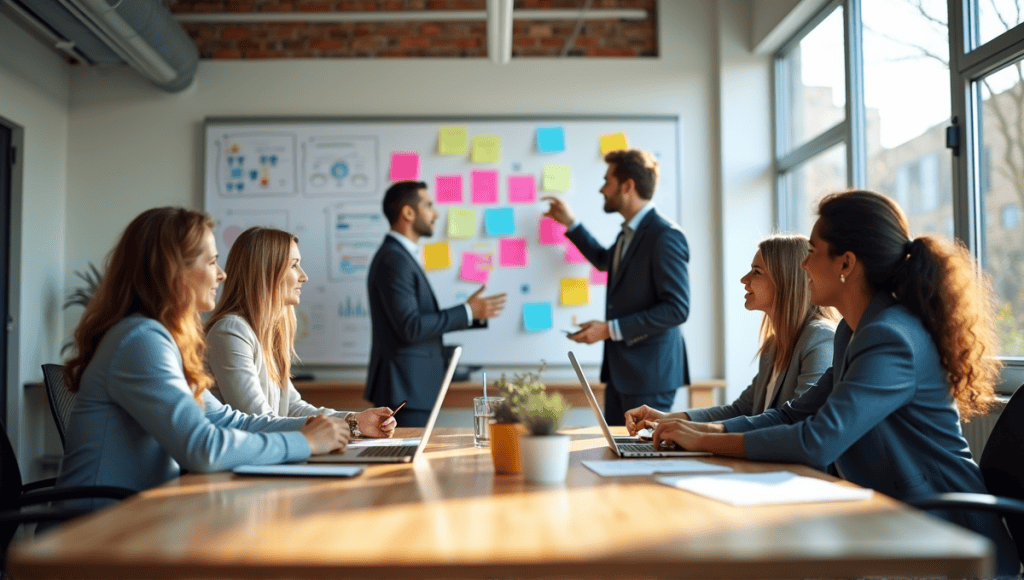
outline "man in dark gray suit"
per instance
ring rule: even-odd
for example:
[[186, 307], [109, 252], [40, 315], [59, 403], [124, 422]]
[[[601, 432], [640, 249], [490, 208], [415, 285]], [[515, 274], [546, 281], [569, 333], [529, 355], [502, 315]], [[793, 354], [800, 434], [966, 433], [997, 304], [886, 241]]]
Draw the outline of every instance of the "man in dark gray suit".
[[666, 412], [671, 408], [677, 388], [689, 383], [688, 363], [680, 327], [689, 314], [689, 291], [687, 265], [689, 254], [687, 241], [679, 227], [658, 213], [650, 201], [657, 187], [658, 163], [650, 153], [639, 150], [621, 150], [608, 153], [605, 158], [608, 167], [601, 193], [604, 197], [604, 212], [620, 213], [624, 219], [623, 230], [611, 248], [604, 248], [575, 218], [568, 204], [558, 198], [545, 197], [551, 204], [545, 215], [569, 227], [566, 236], [599, 271], [609, 271], [606, 302], [606, 321], [589, 321], [581, 324], [581, 330], [569, 336], [571, 340], [588, 344], [604, 340], [604, 355], [600, 378], [605, 384], [605, 417], [610, 425], [623, 425], [625, 411], [644, 404]]
[[441, 310], [420, 262], [420, 251], [416, 245], [420, 237], [431, 237], [438, 214], [424, 182], [404, 181], [393, 184], [384, 195], [383, 210], [392, 227], [371, 262], [367, 283], [372, 326], [372, 341], [366, 388], [364, 397], [376, 405], [393, 407], [406, 400], [400, 421], [403, 426], [424, 426], [438, 394], [446, 366], [443, 354], [442, 335], [447, 332], [471, 328], [485, 328], [487, 319], [497, 316], [505, 306], [505, 293], [482, 297], [483, 286], [463, 304]]

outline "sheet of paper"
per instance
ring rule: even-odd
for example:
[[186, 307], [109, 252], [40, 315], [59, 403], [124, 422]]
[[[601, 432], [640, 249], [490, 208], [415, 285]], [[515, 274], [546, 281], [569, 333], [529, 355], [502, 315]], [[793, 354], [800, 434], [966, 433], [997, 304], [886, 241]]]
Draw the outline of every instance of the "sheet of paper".
[[619, 132], [620, 133], [607, 134], [600, 137], [600, 147], [602, 155], [605, 155], [610, 152], [617, 150], [628, 149], [628, 141], [625, 133]]
[[467, 138], [468, 132], [466, 126], [449, 126], [439, 128], [438, 145], [438, 153], [442, 155], [465, 155], [467, 148]]
[[498, 135], [475, 135], [472, 140], [472, 147], [471, 158], [474, 163], [494, 163], [500, 161], [501, 157], [501, 137]]
[[492, 204], [498, 202], [498, 171], [494, 170], [473, 170], [471, 173], [471, 199], [472, 203], [481, 204]]
[[668, 476], [656, 478], [660, 483], [688, 491], [735, 506], [745, 506], [820, 502], [849, 501], [869, 499], [874, 492], [869, 489], [848, 487], [818, 479], [800, 476], [787, 472], [767, 472], [763, 473], [741, 473], [711, 476]]
[[502, 207], [500, 208], [490, 208], [485, 210], [484, 215], [485, 228], [487, 235], [511, 235], [515, 233], [515, 219], [513, 207]]
[[603, 272], [596, 269], [592, 267], [590, 273], [590, 283], [593, 285], [607, 285], [608, 281], [608, 272]]
[[550, 302], [538, 302], [536, 303], [525, 303], [523, 306], [523, 320], [524, 330], [529, 331], [537, 331], [550, 330], [553, 326], [552, 306]]
[[450, 249], [447, 241], [437, 242], [438, 243], [426, 244], [424, 247], [424, 267], [426, 271], [431, 271], [449, 268], [451, 264]]
[[563, 305], [585, 305], [589, 303], [588, 278], [563, 278], [561, 281], [561, 299]]
[[437, 203], [463, 203], [463, 176], [460, 174], [442, 174], [435, 177], [435, 198]]
[[499, 241], [499, 266], [504, 267], [525, 268], [528, 264], [528, 246], [526, 238], [505, 238]]
[[391, 162], [390, 181], [395, 182], [411, 180], [415, 181], [420, 179], [420, 158], [419, 153], [413, 152], [394, 152], [391, 157]]
[[232, 471], [237, 474], [252, 475], [293, 476], [350, 477], [358, 475], [363, 472], [366, 466], [362, 465], [322, 465], [300, 464], [281, 464], [277, 465], [243, 465], [235, 467]]
[[560, 192], [564, 192], [569, 190], [571, 186], [571, 167], [566, 164], [547, 164], [543, 165], [542, 182], [544, 191]]
[[586, 264], [588, 261], [574, 244], [568, 242], [565, 247], [565, 261], [570, 264]]
[[507, 178], [509, 203], [532, 203], [536, 201], [536, 178], [532, 175], [511, 175]]
[[538, 128], [536, 133], [537, 143], [537, 150], [541, 153], [553, 153], [560, 152], [565, 150], [564, 135], [564, 130], [560, 125], [553, 127], [542, 127]]
[[595, 473], [603, 477], [650, 475], [657, 473], [729, 473], [733, 470], [726, 466], [717, 465], [693, 459], [623, 459], [619, 460], [585, 460], [581, 463]]
[[567, 227], [550, 218], [542, 217], [539, 223], [539, 243], [546, 245], [555, 245], [569, 241], [565, 236]]
[[467, 281], [479, 282], [485, 284], [488, 282], [490, 271], [487, 267], [490, 258], [479, 255], [473, 252], [463, 252], [462, 256], [460, 272], [460, 278]]
[[467, 208], [450, 208], [448, 214], [448, 233], [450, 238], [470, 238], [475, 236], [477, 232], [477, 213], [475, 209]]

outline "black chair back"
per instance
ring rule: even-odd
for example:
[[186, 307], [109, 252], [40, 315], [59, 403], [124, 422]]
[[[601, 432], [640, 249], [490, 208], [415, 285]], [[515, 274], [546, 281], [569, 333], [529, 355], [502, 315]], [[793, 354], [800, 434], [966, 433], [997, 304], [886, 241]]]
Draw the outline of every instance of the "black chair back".
[[62, 443], [62, 447], [66, 447], [66, 427], [75, 399], [75, 394], [68, 391], [64, 384], [63, 365], [51, 364], [44, 364], [42, 367], [45, 385], [50, 408], [56, 427]]
[[[1024, 501], [1024, 386], [1015, 391], [997, 421], [984, 448], [979, 465], [988, 491], [991, 494]], [[1017, 515], [1007, 515], [1005, 519], [1010, 533], [1018, 549], [1018, 553], [1024, 555], [1024, 517]]]
[[[23, 485], [22, 477], [14, 450], [6, 431], [6, 425], [3, 424], [3, 435], [0, 439], [0, 511], [5, 511], [17, 508], [19, 499], [22, 493]], [[0, 523], [0, 576], [4, 568], [6, 550], [18, 527], [18, 523]]]

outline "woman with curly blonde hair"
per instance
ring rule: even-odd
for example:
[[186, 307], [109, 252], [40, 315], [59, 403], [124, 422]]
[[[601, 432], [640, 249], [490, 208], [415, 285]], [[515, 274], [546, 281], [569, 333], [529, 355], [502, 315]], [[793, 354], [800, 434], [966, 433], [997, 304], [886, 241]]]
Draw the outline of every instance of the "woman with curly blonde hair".
[[[810, 278], [811, 301], [819, 306], [834, 306], [843, 317], [836, 331], [834, 364], [809, 391], [786, 405], [753, 417], [739, 417], [713, 424], [672, 421], [657, 425], [653, 442], [672, 441], [685, 448], [765, 461], [802, 463], [821, 469], [834, 463], [844, 478], [903, 501], [949, 492], [986, 493], [984, 482], [961, 431], [960, 420], [984, 412], [993, 398], [998, 368], [991, 290], [965, 248], [928, 235], [910, 239], [907, 218], [894, 201], [872, 191], [849, 191], [830, 195], [821, 200], [810, 240], [810, 253], [802, 266]], [[935, 514], [988, 536], [997, 546], [999, 575], [1018, 575], [1020, 565], [1016, 551], [998, 515], [943, 511]]]
[[[247, 415], [223, 405], [208, 392], [213, 381], [204, 368], [205, 341], [199, 313], [212, 310], [224, 271], [218, 266], [212, 219], [206, 214], [182, 208], [166, 207], [145, 211], [130, 223], [107, 259], [105, 273], [75, 332], [76, 353], [66, 364], [64, 371], [66, 387], [77, 395], [67, 426], [65, 453], [56, 486], [109, 485], [144, 491], [179, 475], [182, 468], [199, 472], [224, 470], [243, 464], [268, 464], [295, 461], [346, 447], [350, 433], [343, 420], [321, 416], [306, 419], [277, 419]], [[97, 499], [89, 508], [101, 507], [104, 503]]]

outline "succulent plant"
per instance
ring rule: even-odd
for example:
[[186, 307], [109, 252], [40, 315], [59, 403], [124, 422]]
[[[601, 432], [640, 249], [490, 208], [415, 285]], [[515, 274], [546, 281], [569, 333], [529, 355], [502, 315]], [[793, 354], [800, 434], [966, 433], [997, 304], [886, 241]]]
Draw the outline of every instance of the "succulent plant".
[[522, 421], [532, 436], [539, 436], [554, 435], [556, 430], [564, 415], [567, 407], [565, 400], [560, 393], [549, 394], [544, 391], [528, 394], [525, 404], [520, 408], [519, 413]]
[[516, 373], [510, 382], [504, 375], [495, 383], [498, 394], [505, 400], [496, 407], [494, 422], [500, 424], [523, 423], [532, 434], [537, 435], [553, 434], [564, 414], [566, 407], [564, 398], [559, 394], [548, 395], [544, 384], [541, 380], [541, 376], [546, 367], [546, 362], [542, 360], [541, 365], [537, 372]]

